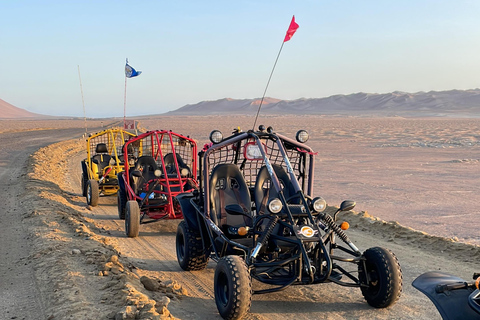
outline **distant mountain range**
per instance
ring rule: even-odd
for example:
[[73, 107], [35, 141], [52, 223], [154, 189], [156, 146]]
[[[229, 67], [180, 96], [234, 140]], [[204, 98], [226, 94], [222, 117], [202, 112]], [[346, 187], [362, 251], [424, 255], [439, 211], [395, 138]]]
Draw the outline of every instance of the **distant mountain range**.
[[0, 100], [0, 119], [4, 120], [5, 119], [21, 119], [32, 118], [30, 119], [42, 118], [49, 117], [47, 116], [30, 112], [24, 109], [19, 108], [14, 106], [7, 102], [1, 99]]
[[[395, 92], [382, 94], [370, 93], [358, 93], [346, 95], [335, 95], [324, 98], [304, 98], [293, 100], [282, 100], [271, 98], [265, 98], [262, 105], [261, 114], [334, 115], [369, 116], [394, 116], [417, 117], [480, 117], [480, 88], [470, 90], [456, 90], [409, 93], [403, 92]], [[215, 115], [256, 114], [261, 99], [232, 99], [226, 98], [214, 101], [204, 101], [191, 105], [187, 105], [176, 110], [166, 113], [166, 115]]]
[[[352, 116], [384, 116], [389, 117], [393, 116], [410, 117], [480, 117], [480, 89], [465, 90], [434, 91], [410, 93], [396, 91], [391, 93], [380, 94], [372, 93], [357, 93], [346, 95], [335, 95], [324, 98], [304, 98], [293, 100], [283, 100], [266, 97], [262, 105], [261, 114], [280, 115], [290, 114], [301, 115], [329, 115]], [[225, 98], [220, 100], [210, 101], [204, 101], [194, 104], [190, 104], [162, 115], [256, 115], [261, 99], [235, 99]], [[0, 98], [0, 119], [51, 118], [48, 116], [34, 113], [14, 106]]]

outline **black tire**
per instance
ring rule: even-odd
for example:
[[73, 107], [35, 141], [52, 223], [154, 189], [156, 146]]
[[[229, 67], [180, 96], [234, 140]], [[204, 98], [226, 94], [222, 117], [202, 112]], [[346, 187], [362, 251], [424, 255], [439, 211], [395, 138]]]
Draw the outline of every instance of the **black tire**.
[[91, 206], [96, 206], [98, 205], [99, 195], [99, 189], [98, 182], [93, 179], [89, 179], [87, 183], [87, 193], [86, 197], [87, 199], [87, 204]]
[[82, 196], [86, 197], [87, 195], [87, 190], [88, 176], [85, 175], [85, 173], [82, 173], [81, 183], [82, 191]]
[[203, 248], [202, 240], [200, 234], [191, 229], [184, 220], [179, 223], [177, 228], [176, 239], [176, 248], [177, 260], [180, 266], [184, 270], [189, 271], [204, 270], [208, 262], [208, 258]]
[[125, 220], [125, 215], [127, 199], [125, 191], [120, 188], [119, 189], [117, 192], [117, 207], [118, 211], [119, 219], [124, 220]]
[[125, 224], [125, 231], [127, 236], [130, 237], [137, 237], [139, 233], [140, 219], [140, 210], [137, 201], [132, 200], [134, 201], [127, 201], [126, 205]]
[[[366, 250], [363, 255], [366, 258], [365, 265], [361, 261], [359, 265], [359, 279], [362, 284], [368, 284], [368, 287], [361, 287], [362, 293], [368, 304], [376, 308], [385, 308], [394, 304], [400, 297], [402, 290], [402, 273], [400, 265], [394, 253], [387, 249], [378, 247], [374, 247]], [[367, 273], [371, 281], [367, 282]]]
[[230, 255], [220, 259], [215, 270], [214, 281], [214, 292], [217, 308], [222, 318], [231, 320], [243, 318], [250, 310], [252, 295], [252, 289], [251, 278], [246, 264], [241, 257]]

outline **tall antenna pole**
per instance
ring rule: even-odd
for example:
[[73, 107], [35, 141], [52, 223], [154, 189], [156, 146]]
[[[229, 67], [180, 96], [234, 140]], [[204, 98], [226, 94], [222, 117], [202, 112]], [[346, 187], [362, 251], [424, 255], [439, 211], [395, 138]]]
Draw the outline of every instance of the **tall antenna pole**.
[[262, 97], [260, 103], [255, 119], [252, 130], [255, 130], [255, 126], [260, 112], [261, 107], [269, 85], [271, 79], [276, 66], [278, 60], [284, 44], [286, 42], [282, 42], [282, 43], [281, 47], [279, 51], [273, 67], [271, 72], [265, 89]]
[[83, 109], [84, 118], [85, 134], [86, 136], [87, 132], [87, 128], [86, 115], [84, 99], [82, 84], [81, 78], [79, 65], [77, 65], [78, 69], [79, 80], [80, 84], [81, 93]]

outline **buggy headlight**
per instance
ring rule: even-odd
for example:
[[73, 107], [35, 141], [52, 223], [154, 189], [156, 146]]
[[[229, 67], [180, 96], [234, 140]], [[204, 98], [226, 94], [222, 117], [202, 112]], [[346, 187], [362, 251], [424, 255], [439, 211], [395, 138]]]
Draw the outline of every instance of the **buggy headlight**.
[[296, 140], [301, 143], [304, 143], [308, 141], [309, 136], [307, 131], [305, 130], [299, 130], [296, 135]]
[[273, 198], [268, 204], [268, 208], [270, 212], [275, 214], [279, 213], [282, 209], [283, 207], [282, 202], [277, 198]]
[[210, 134], [209, 138], [211, 142], [216, 144], [217, 143], [221, 142], [223, 139], [223, 134], [218, 130], [213, 130]]
[[158, 178], [159, 177], [160, 177], [162, 173], [160, 169], [156, 169], [154, 172], [154, 176]]
[[113, 158], [111, 158], [109, 162], [109, 165], [112, 166], [116, 165], [116, 160]]
[[312, 209], [316, 212], [321, 212], [325, 210], [327, 205], [325, 200], [321, 197], [317, 197], [312, 200]]

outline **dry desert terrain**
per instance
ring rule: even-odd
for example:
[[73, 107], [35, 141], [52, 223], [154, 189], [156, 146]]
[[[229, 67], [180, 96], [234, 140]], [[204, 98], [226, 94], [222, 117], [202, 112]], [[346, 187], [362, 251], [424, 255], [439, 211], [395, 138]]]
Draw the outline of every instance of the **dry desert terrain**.
[[[156, 319], [169, 318], [192, 319], [219, 319], [213, 299], [213, 274], [215, 265], [212, 261], [204, 272], [182, 272], [176, 261], [174, 240], [177, 221], [172, 220], [141, 226], [139, 238], [129, 239], [124, 234], [123, 221], [117, 219], [116, 197], [102, 197], [98, 207], [87, 207], [80, 188], [80, 162], [84, 157], [84, 121], [20, 122], [10, 120], [3, 122], [1, 137], [5, 145], [0, 154], [0, 175], [4, 183], [1, 237], [3, 259], [0, 265], [2, 319]], [[293, 287], [279, 293], [255, 296], [248, 319], [441, 319], [431, 303], [410, 285], [414, 278], [430, 269], [450, 272], [467, 279], [476, 271], [480, 250], [477, 195], [480, 185], [480, 119], [456, 119], [350, 118], [311, 116], [269, 116], [260, 118], [256, 123], [274, 127], [275, 131], [293, 137], [298, 128], [308, 130], [311, 137], [308, 144], [317, 152], [315, 176], [316, 195], [322, 195], [332, 207], [346, 198], [358, 202], [354, 211], [343, 214], [341, 218], [350, 222], [349, 236], [361, 250], [376, 246], [388, 247], [397, 255], [403, 270], [403, 293], [398, 303], [388, 309], [378, 310], [370, 308], [364, 301], [359, 290], [340, 287], [333, 284]], [[245, 130], [252, 129], [252, 117], [191, 117], [156, 117], [140, 121], [140, 127], [146, 129], [170, 129], [195, 138], [201, 148], [212, 129], [220, 129], [227, 135], [238, 126]], [[115, 125], [115, 121], [97, 120], [87, 122], [89, 132], [101, 130], [101, 126]], [[53, 132], [62, 133], [55, 139], [41, 140], [42, 136]]]

